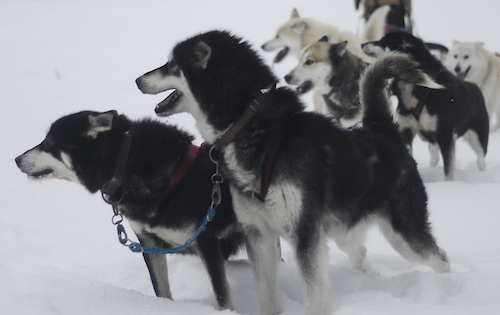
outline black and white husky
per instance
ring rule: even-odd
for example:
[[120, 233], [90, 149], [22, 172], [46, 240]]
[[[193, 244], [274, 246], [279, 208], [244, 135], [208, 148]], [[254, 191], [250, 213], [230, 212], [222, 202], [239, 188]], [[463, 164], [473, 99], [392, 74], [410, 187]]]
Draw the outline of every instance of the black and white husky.
[[486, 170], [485, 158], [489, 134], [489, 121], [484, 99], [481, 90], [473, 83], [461, 81], [445, 68], [443, 64], [430, 53], [423, 41], [408, 33], [403, 32], [387, 33], [381, 40], [363, 44], [364, 52], [374, 57], [380, 56], [389, 51], [400, 51], [408, 54], [421, 65], [421, 69], [439, 84], [443, 85], [445, 89], [433, 90], [412, 83], [395, 80], [392, 85], [392, 90], [399, 100], [397, 111], [398, 120], [406, 143], [410, 148], [416, 134], [429, 143], [431, 156], [430, 166], [436, 166], [439, 160], [439, 150], [443, 158], [445, 179], [454, 181], [455, 163], [455, 140], [463, 135], [477, 155], [477, 165], [480, 170]]
[[336, 44], [328, 43], [328, 38], [325, 36], [315, 43], [308, 46], [302, 50], [298, 65], [284, 77], [286, 82], [293, 85], [297, 85], [297, 92], [301, 94], [313, 90], [319, 93], [322, 97], [326, 106], [326, 110], [322, 113], [327, 113], [335, 118], [344, 127], [349, 128], [356, 125], [362, 119], [362, 115], [359, 94], [359, 78], [369, 64], [347, 50], [347, 41]]
[[287, 87], [275, 88], [276, 78], [247, 42], [226, 32], [212, 31], [191, 38], [175, 46], [166, 65], [137, 78], [137, 83], [142, 92], [153, 94], [171, 90], [170, 95], [155, 108], [156, 112], [162, 116], [189, 111], [196, 119], [198, 127], [207, 141], [216, 145], [221, 152], [223, 170], [230, 183], [236, 215], [245, 230], [249, 255], [257, 282], [261, 314], [273, 315], [279, 313], [276, 290], [276, 273], [278, 257], [276, 239], [280, 234], [287, 238], [293, 246], [300, 269], [306, 294], [305, 313], [311, 315], [327, 314], [328, 308], [329, 286], [327, 273], [328, 263], [327, 237], [333, 237], [339, 247], [348, 254], [353, 269], [363, 270], [366, 251], [364, 244], [366, 229], [370, 223], [376, 222], [391, 245], [406, 259], [428, 265], [438, 272], [448, 272], [450, 268], [446, 253], [435, 242], [428, 220], [426, 192], [413, 160], [400, 138], [398, 127], [393, 121], [385, 91], [386, 79], [393, 76], [431, 87], [437, 87], [406, 55], [391, 54], [380, 60], [366, 72], [361, 84], [362, 103], [364, 108], [363, 128], [351, 132], [335, 127], [328, 117], [305, 111], [295, 92]]
[[[53, 123], [43, 142], [16, 158], [16, 162], [21, 171], [36, 179], [55, 178], [77, 182], [93, 193], [102, 188], [114, 175], [121, 152], [122, 140], [128, 130], [131, 137], [130, 148], [122, 184], [123, 199], [117, 203], [119, 211], [128, 219], [142, 246], [175, 247], [182, 245], [188, 240], [207, 215], [207, 209], [211, 202], [212, 188], [211, 176], [216, 172], [214, 165], [205, 153], [191, 144], [192, 136], [173, 127], [151, 120], [132, 121], [114, 111], [101, 113], [85, 111], [63, 117]], [[218, 309], [232, 309], [232, 303], [223, 261], [242, 247], [244, 237], [234, 215], [228, 184], [222, 184], [223, 201], [217, 208], [217, 214], [195, 241], [181, 253], [196, 254], [200, 256], [210, 276]], [[143, 254], [157, 296], [172, 299], [168, 278], [166, 256], [158, 254]]]

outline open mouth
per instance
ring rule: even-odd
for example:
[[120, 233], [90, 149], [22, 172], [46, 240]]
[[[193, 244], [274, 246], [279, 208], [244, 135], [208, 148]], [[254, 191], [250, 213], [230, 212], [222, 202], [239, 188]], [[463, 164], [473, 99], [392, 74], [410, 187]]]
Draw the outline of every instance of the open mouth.
[[303, 83], [296, 88], [297, 93], [302, 94], [304, 94], [308, 92], [312, 89], [312, 82], [308, 80]]
[[467, 76], [469, 71], [470, 71], [471, 67], [472, 66], [469, 66], [466, 71], [459, 73], [456, 74], [457, 78], [459, 78], [461, 80], [465, 80], [466, 76]]
[[42, 170], [42, 171], [30, 174], [28, 174], [29, 177], [35, 179], [40, 179], [47, 176], [48, 175], [52, 174], [54, 172], [53, 169], [44, 169], [46, 170]]
[[171, 108], [175, 106], [175, 102], [176, 103], [180, 100], [183, 95], [182, 92], [181, 92], [176, 89], [174, 89], [172, 93], [168, 95], [165, 99], [158, 104], [157, 105], [155, 109], [156, 114], [160, 116], [165, 115], [167, 115], [167, 113]]
[[278, 63], [282, 61], [285, 58], [289, 51], [290, 50], [289, 47], [284, 47], [283, 49], [279, 51], [274, 60], [274, 63]]

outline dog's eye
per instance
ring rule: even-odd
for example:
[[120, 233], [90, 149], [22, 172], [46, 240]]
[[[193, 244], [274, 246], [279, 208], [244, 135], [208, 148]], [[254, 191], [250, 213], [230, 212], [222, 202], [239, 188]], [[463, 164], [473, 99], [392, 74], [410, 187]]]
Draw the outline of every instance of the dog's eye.
[[311, 65], [315, 62], [313, 60], [309, 59], [305, 61], [305, 65]]
[[48, 151], [54, 146], [55, 142], [51, 137], [46, 137], [44, 141], [41, 144], [41, 148], [46, 151]]
[[468, 59], [469, 57], [469, 55], [466, 55], [465, 54], [464, 59]]

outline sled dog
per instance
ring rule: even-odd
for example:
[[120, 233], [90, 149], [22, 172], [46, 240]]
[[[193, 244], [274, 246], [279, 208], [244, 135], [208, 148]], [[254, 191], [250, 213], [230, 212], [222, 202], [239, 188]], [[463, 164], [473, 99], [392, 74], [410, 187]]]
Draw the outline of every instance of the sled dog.
[[[379, 40], [387, 33], [397, 31], [407, 31], [411, 33], [411, 24], [409, 19], [406, 19], [408, 13], [406, 11], [405, 6], [401, 4], [382, 5], [375, 9], [366, 22], [362, 37], [363, 42]], [[410, 27], [409, 28], [405, 27], [407, 23]]]
[[359, 92], [358, 81], [368, 64], [351, 53], [346, 49], [347, 45], [345, 41], [338, 44], [332, 44], [328, 43], [328, 38], [324, 37], [317, 42], [306, 47], [302, 52], [298, 64], [290, 73], [285, 76], [285, 81], [290, 84], [297, 85], [297, 92], [301, 94], [309, 91], [314, 90], [321, 94], [327, 107], [324, 111], [336, 119], [343, 127], [351, 128], [361, 121], [361, 106], [359, 98]]
[[305, 313], [311, 315], [327, 314], [329, 308], [328, 255], [326, 239], [332, 236], [340, 248], [347, 253], [353, 268], [363, 270], [366, 251], [364, 244], [366, 229], [371, 223], [378, 223], [388, 242], [406, 259], [428, 265], [438, 272], [448, 272], [450, 268], [446, 253], [435, 242], [428, 220], [426, 192], [413, 160], [402, 141], [397, 125], [393, 121], [385, 92], [386, 78], [396, 76], [403, 80], [432, 87], [438, 86], [418, 69], [418, 65], [404, 55], [390, 54], [368, 69], [361, 83], [361, 102], [364, 106], [363, 129], [348, 131], [337, 127], [325, 116], [306, 111], [295, 92], [287, 87], [276, 88], [277, 78], [247, 42], [235, 35], [222, 31], [211, 31], [188, 39], [176, 45], [165, 65], [136, 79], [139, 88], [143, 93], [154, 94], [169, 91], [169, 95], [155, 107], [155, 111], [160, 117], [188, 111], [195, 117], [198, 128], [207, 142], [215, 145], [219, 152], [222, 171], [229, 181], [236, 215], [246, 234], [247, 248], [257, 283], [261, 314], [274, 315], [280, 312], [277, 301], [276, 274], [278, 258], [276, 239], [280, 234], [288, 239], [293, 246], [303, 281], [305, 296]]
[[486, 170], [485, 157], [487, 150], [489, 131], [489, 122], [484, 100], [482, 93], [477, 85], [459, 80], [450, 72], [428, 50], [423, 42], [409, 33], [400, 32], [386, 34], [380, 41], [363, 43], [363, 50], [368, 54], [374, 57], [380, 56], [387, 51], [400, 51], [408, 54], [421, 65], [422, 70], [438, 83], [442, 85], [445, 89], [433, 90], [410, 83], [397, 80], [392, 84], [392, 90], [399, 100], [397, 111], [398, 120], [407, 145], [411, 148], [411, 144], [416, 134], [429, 143], [431, 158], [430, 166], [436, 166], [439, 160], [439, 150], [443, 158], [445, 179], [450, 181], [454, 180], [455, 166], [455, 142], [458, 137], [464, 137], [468, 142], [477, 155], [477, 164], [480, 170]]
[[482, 42], [462, 42], [454, 41], [445, 63], [446, 67], [460, 79], [477, 84], [481, 90], [485, 99], [486, 106], [490, 120], [490, 126], [493, 119], [496, 119], [496, 123], [491, 129], [496, 131], [500, 126], [500, 57], [497, 55], [486, 50]]
[[268, 53], [275, 50], [281, 48], [274, 61], [279, 62], [289, 55], [299, 58], [301, 49], [317, 41], [325, 35], [332, 43], [336, 43], [348, 40], [348, 50], [367, 62], [373, 59], [364, 54], [361, 48], [361, 40], [354, 34], [348, 31], [340, 31], [336, 26], [324, 24], [318, 21], [308, 18], [303, 18], [299, 16], [298, 12], [294, 7], [290, 20], [286, 23], [279, 27], [275, 37], [262, 45], [262, 49]]
[[[44, 141], [16, 158], [16, 162], [21, 171], [36, 179], [55, 178], [78, 182], [93, 194], [112, 179], [120, 160], [127, 161], [121, 186], [122, 198], [117, 204], [119, 212], [128, 219], [142, 246], [171, 248], [183, 245], [192, 235], [207, 215], [207, 209], [211, 203], [212, 187], [211, 177], [216, 171], [204, 149], [191, 145], [192, 136], [174, 127], [148, 119], [133, 121], [115, 111], [103, 112], [84, 111], [63, 117], [53, 123]], [[244, 236], [234, 214], [228, 184], [222, 184], [223, 201], [217, 208], [217, 214], [195, 241], [180, 253], [199, 255], [207, 269], [215, 295], [217, 309], [233, 309], [228, 283], [225, 274], [224, 260], [236, 253], [243, 244]], [[172, 299], [167, 272], [166, 255], [143, 253], [144, 259], [149, 271], [156, 296]], [[130, 138], [130, 151], [122, 150], [122, 140], [128, 131]]]

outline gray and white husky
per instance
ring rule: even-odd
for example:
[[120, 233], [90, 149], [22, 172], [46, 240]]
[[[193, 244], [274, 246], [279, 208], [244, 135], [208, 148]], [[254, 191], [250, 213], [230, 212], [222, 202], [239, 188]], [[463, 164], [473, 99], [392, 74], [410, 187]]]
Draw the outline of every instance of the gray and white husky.
[[336, 127], [327, 117], [306, 111], [294, 91], [287, 87], [275, 88], [277, 79], [247, 42], [227, 32], [213, 31], [190, 38], [176, 45], [165, 65], [138, 78], [136, 83], [142, 92], [152, 94], [170, 91], [166, 99], [158, 104], [155, 110], [158, 115], [165, 116], [187, 111], [193, 115], [205, 140], [218, 148], [223, 172], [229, 181], [237, 218], [245, 230], [249, 255], [257, 282], [261, 314], [274, 315], [281, 312], [277, 302], [276, 275], [278, 256], [276, 239], [280, 234], [292, 243], [302, 277], [305, 294], [305, 313], [311, 315], [327, 314], [329, 307], [328, 259], [327, 238], [332, 236], [339, 248], [346, 252], [353, 268], [364, 271], [366, 229], [372, 223], [378, 223], [382, 232], [394, 249], [407, 259], [430, 266], [437, 272], [448, 272], [450, 267], [446, 252], [437, 245], [431, 231], [428, 219], [426, 192], [415, 163], [401, 140], [398, 126], [394, 123], [385, 92], [386, 79], [394, 77], [435, 88], [439, 87], [418, 69], [418, 65], [405, 55], [393, 53], [379, 60], [367, 70], [361, 82], [361, 102], [364, 108], [363, 127], [350, 132]]

